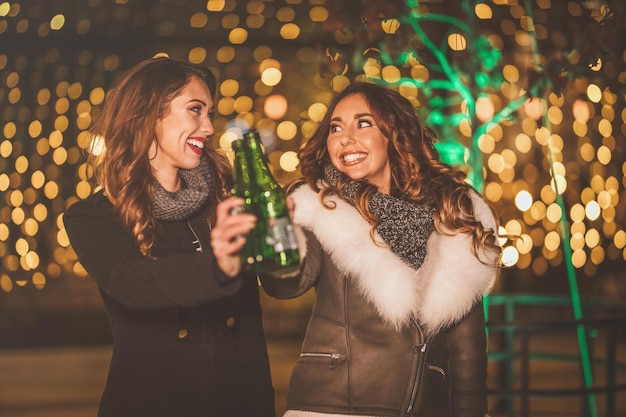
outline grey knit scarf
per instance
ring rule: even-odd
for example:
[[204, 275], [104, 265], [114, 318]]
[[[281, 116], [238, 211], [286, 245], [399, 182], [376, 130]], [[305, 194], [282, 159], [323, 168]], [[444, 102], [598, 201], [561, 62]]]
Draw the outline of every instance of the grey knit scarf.
[[[369, 202], [369, 209], [378, 219], [376, 230], [384, 241], [396, 255], [413, 268], [417, 270], [422, 264], [426, 255], [426, 241], [434, 229], [434, 209], [423, 205], [417, 204], [375, 191]], [[326, 165], [325, 170], [325, 179], [331, 187], [336, 188], [341, 177], [345, 185], [342, 189], [342, 195], [347, 202], [353, 205], [358, 192], [363, 186], [364, 182], [351, 180], [332, 165]]]
[[197, 168], [190, 170], [179, 169], [179, 174], [183, 183], [181, 189], [175, 192], [170, 192], [166, 190], [156, 181], [153, 199], [153, 204], [155, 212], [155, 217], [160, 220], [170, 221], [183, 220], [188, 219], [202, 208], [212, 194], [214, 189], [210, 166], [207, 157], [202, 157], [200, 164]]

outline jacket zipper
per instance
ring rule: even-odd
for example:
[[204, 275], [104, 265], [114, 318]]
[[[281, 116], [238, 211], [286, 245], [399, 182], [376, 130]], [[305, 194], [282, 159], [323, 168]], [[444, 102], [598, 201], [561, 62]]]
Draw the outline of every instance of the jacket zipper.
[[195, 239], [192, 243], [193, 244], [196, 251], [197, 252], [203, 252], [203, 249], [202, 244], [198, 236], [192, 226], [189, 220], [188, 219], [187, 224]]
[[434, 365], [430, 365], [429, 363], [428, 368], [431, 370], [438, 372], [443, 376], [444, 376], [445, 378], [446, 374], [443, 368]]
[[414, 408], [424, 368], [425, 362], [426, 364], [425, 358], [428, 345], [426, 342], [421, 345], [416, 346], [416, 349], [419, 349], [419, 354], [417, 370], [414, 381], [409, 404], [406, 413], [407, 416], [410, 416]]
[[300, 354], [300, 357], [318, 357], [327, 358], [331, 359], [330, 369], [334, 369], [338, 360], [342, 361], [346, 359], [346, 355], [341, 353], [316, 353], [304, 352]]

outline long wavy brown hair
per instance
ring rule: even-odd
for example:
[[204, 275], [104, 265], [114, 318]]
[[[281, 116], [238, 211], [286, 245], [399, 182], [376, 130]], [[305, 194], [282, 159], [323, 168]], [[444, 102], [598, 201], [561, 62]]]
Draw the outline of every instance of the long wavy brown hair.
[[[471, 197], [472, 188], [465, 181], [465, 174], [440, 161], [439, 155], [434, 146], [435, 135], [432, 131], [421, 124], [411, 103], [395, 90], [372, 83], [360, 82], [349, 86], [333, 98], [324, 117], [314, 134], [299, 152], [299, 158], [304, 181], [315, 190], [320, 191], [322, 202], [326, 196], [334, 194], [342, 196], [341, 191], [350, 179], [343, 175], [336, 187], [319, 187], [324, 182], [324, 167], [331, 163], [327, 148], [327, 140], [330, 130], [330, 122], [333, 111], [339, 102], [349, 96], [358, 94], [364, 97], [380, 131], [389, 140], [388, 153], [391, 169], [391, 196], [429, 206], [435, 209], [435, 226], [440, 233], [464, 233], [472, 236], [474, 254], [481, 248], [497, 250], [495, 231], [485, 230], [480, 222], [474, 218]], [[377, 191], [377, 187], [362, 180], [363, 185], [355, 197], [355, 206], [364, 218], [375, 228], [378, 220], [368, 208], [368, 202], [372, 194]]]
[[[122, 76], [107, 93], [104, 104], [92, 129], [93, 136], [104, 140], [105, 149], [102, 155], [91, 155], [96, 180], [103, 188], [106, 195], [113, 205], [115, 213], [123, 229], [133, 237], [142, 253], [148, 257], [156, 239], [156, 221], [153, 209], [152, 197], [156, 180], [151, 169], [148, 152], [155, 139], [155, 128], [158, 120], [167, 114], [171, 102], [194, 76], [206, 84], [214, 96], [216, 89], [216, 78], [208, 68], [164, 57], [159, 57], [143, 61], [133, 67]], [[216, 198], [210, 201], [208, 222], [214, 222], [215, 210], [218, 201], [226, 197], [232, 185], [232, 176], [229, 163], [223, 154], [204, 148], [212, 164]]]

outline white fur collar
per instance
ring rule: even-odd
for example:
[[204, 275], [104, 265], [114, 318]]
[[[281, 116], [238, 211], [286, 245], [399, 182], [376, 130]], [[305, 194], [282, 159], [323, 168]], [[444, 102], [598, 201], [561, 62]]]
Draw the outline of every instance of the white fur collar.
[[[490, 290], [497, 276], [497, 254], [481, 254], [484, 264], [472, 255], [469, 236], [459, 234], [451, 236], [434, 232], [428, 239], [426, 257], [420, 269], [416, 271], [407, 265], [386, 246], [381, 244], [382, 240], [379, 235], [374, 235], [378, 246], [370, 237], [370, 226], [351, 205], [335, 197], [329, 198], [337, 207], [331, 210], [322, 207], [317, 193], [306, 186], [301, 186], [291, 194], [296, 203], [294, 222], [304, 228], [312, 231], [340, 271], [355, 281], [363, 295], [373, 303], [381, 317], [396, 329], [406, 327], [414, 316], [428, 333], [434, 333], [462, 318], [479, 299]], [[495, 222], [485, 202], [476, 194], [473, 199], [475, 214], [487, 229], [492, 228], [497, 231]]]

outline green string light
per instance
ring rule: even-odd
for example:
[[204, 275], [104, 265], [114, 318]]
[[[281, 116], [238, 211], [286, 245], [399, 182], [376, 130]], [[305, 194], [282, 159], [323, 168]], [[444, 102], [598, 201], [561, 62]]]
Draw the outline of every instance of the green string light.
[[455, 166], [463, 166], [466, 162], [467, 148], [455, 140], [443, 140], [445, 141], [438, 142], [434, 145], [439, 154], [441, 161], [447, 164]]
[[[554, 168], [554, 158], [551, 144], [547, 143], [546, 149], [550, 166], [550, 173], [554, 186], [557, 203], [561, 209], [561, 216], [559, 220], [562, 232], [562, 237], [564, 256], [568, 279], [571, 300], [575, 319], [579, 321], [583, 319], [581, 300], [576, 277], [576, 272], [572, 262], [572, 250], [570, 244], [570, 240], [569, 227], [566, 216], [567, 211], [561, 190], [559, 190]], [[577, 326], [577, 334], [583, 374], [583, 381], [586, 388], [590, 390], [593, 386], [593, 380], [590, 355], [585, 327], [582, 323]], [[531, 27], [528, 31], [530, 35], [531, 44], [536, 71], [541, 72], [540, 56], [534, 31]], [[594, 393], [587, 393], [587, 404], [590, 417], [597, 417], [598, 413]], [[525, 11], [528, 16], [532, 16], [532, 7], [529, 0], [525, 0]], [[543, 118], [543, 124], [551, 132], [549, 119], [544, 111]]]

